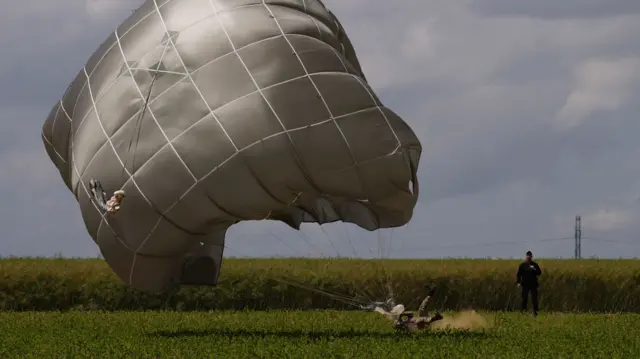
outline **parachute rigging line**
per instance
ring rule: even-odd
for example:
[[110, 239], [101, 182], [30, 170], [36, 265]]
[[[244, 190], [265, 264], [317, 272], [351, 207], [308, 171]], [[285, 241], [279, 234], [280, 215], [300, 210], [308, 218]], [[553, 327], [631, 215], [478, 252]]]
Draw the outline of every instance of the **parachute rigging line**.
[[[378, 293], [368, 293], [356, 291], [356, 295], [365, 299], [369, 302], [374, 298], [382, 295], [386, 298], [394, 298], [393, 283], [392, 277], [386, 267], [384, 253], [385, 249], [384, 238], [381, 238], [380, 231], [377, 231], [378, 241], [378, 250], [377, 255], [370, 248], [369, 251], [373, 257], [370, 264], [375, 272], [381, 274], [375, 276], [374, 285], [374, 290]], [[307, 284], [298, 283], [294, 286], [320, 293], [327, 296], [334, 297], [334, 294], [321, 290]], [[337, 259], [342, 259], [349, 258], [341, 256], [334, 244], [330, 233], [321, 225], [317, 226], [326, 237], [330, 243], [334, 245], [333, 247], [337, 254]], [[337, 236], [347, 236], [344, 238], [353, 245], [347, 230], [343, 228], [343, 234], [336, 233]], [[305, 232], [299, 230], [294, 232], [304, 239], [306, 236]], [[284, 243], [284, 240], [272, 232], [268, 234]], [[313, 246], [318, 249], [323, 256], [329, 258], [334, 256], [326, 256], [320, 248]], [[311, 246], [311, 240], [305, 240], [306, 243]], [[312, 270], [313, 274], [317, 272]], [[352, 247], [355, 251], [355, 246]], [[287, 284], [294, 285], [288, 282]]]
[[[131, 149], [133, 142], [134, 137], [136, 138], [135, 145], [133, 153], [132, 166], [132, 176], [135, 171], [135, 162], [137, 153], [137, 149], [140, 137], [144, 116], [148, 107], [151, 94], [161, 66], [162, 64], [162, 60], [166, 52], [166, 44], [165, 48], [161, 57], [161, 59], [158, 63], [157, 66], [153, 72], [153, 76], [151, 81], [147, 95], [144, 99], [143, 107], [135, 123], [135, 129], [128, 146], [127, 153], [131, 153]], [[127, 160], [124, 161], [121, 177], [123, 177], [126, 170]]]
[[291, 280], [287, 280], [274, 278], [275, 281], [283, 283], [291, 286], [300, 288], [319, 293], [353, 307], [361, 308], [369, 302], [363, 302], [358, 300], [353, 297], [348, 296], [336, 293], [332, 293], [312, 286], [306, 285], [302, 283]]

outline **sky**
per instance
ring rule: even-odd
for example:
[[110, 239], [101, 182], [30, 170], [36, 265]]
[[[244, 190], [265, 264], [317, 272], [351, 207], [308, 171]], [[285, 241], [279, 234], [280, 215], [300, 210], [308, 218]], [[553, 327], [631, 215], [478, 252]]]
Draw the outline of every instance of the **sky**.
[[[276, 222], [246, 222], [232, 227], [227, 235], [227, 256], [300, 256], [307, 255], [372, 257], [521, 257], [529, 249], [538, 257], [571, 257], [574, 253], [574, 216], [582, 216], [582, 257], [640, 257], [640, 126], [640, 37], [640, 2], [636, 0], [325, 0], [325, 5], [337, 15], [353, 43], [367, 79], [385, 105], [401, 116], [413, 129], [424, 146], [419, 169], [420, 197], [411, 223], [398, 229], [369, 232], [349, 224], [306, 225], [298, 232]], [[0, 256], [37, 256], [98, 257], [99, 249], [86, 232], [77, 203], [47, 155], [39, 134], [49, 111], [96, 48], [142, 0], [25, 0], [11, 2], [0, 15], [0, 118]]]

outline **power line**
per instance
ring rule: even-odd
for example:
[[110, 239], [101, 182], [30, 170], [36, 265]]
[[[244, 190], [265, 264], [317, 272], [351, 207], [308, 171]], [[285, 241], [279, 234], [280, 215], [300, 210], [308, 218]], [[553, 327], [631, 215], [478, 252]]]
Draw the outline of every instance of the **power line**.
[[513, 241], [501, 241], [491, 242], [469, 243], [457, 243], [435, 246], [431, 246], [427, 248], [419, 248], [413, 247], [412, 250], [429, 250], [445, 248], [472, 247], [486, 247], [498, 245], [514, 245], [526, 243], [554, 242], [574, 239], [574, 237], [563, 237], [559, 238], [548, 238], [527, 240]]
[[640, 244], [640, 240], [630, 240], [610, 239], [601, 238], [587, 237], [583, 237], [583, 239], [590, 240], [596, 242], [600, 242], [619, 243], [636, 244]]

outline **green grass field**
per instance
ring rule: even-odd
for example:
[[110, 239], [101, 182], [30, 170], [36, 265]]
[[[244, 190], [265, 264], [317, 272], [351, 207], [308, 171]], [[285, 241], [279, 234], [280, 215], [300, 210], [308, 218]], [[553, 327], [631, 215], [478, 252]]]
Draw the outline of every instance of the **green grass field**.
[[449, 318], [446, 324], [459, 327], [455, 329], [434, 328], [429, 331], [411, 335], [395, 333], [384, 319], [375, 313], [337, 311], [265, 312], [231, 311], [191, 313], [155, 312], [47, 312], [0, 313], [0, 358], [60, 358], [64, 357], [157, 358], [430, 358], [640, 358], [640, 314], [541, 314], [537, 319], [527, 315], [504, 313], [457, 314], [445, 313]]

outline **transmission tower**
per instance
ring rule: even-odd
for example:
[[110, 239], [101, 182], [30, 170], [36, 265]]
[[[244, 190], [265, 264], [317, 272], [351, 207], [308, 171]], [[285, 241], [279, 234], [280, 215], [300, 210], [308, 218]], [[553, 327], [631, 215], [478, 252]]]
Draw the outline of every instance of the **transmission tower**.
[[581, 259], [581, 216], [576, 216], [575, 221], [575, 230], [574, 234], [575, 242], [575, 249], [574, 258], [577, 259]]

